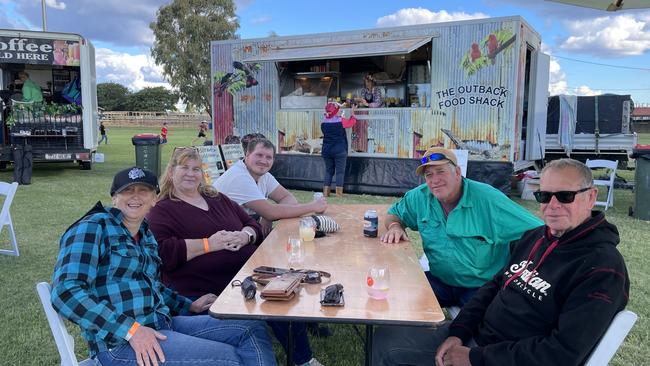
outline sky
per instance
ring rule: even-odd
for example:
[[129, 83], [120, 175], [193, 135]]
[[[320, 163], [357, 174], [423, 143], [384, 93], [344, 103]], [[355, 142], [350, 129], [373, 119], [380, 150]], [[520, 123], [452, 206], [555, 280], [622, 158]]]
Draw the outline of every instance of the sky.
[[[593, 95], [607, 93], [631, 95], [636, 105], [650, 105], [650, 10], [631, 10], [608, 12], [540, 0], [473, 0], [451, 1], [429, 0], [372, 1], [252, 0], [235, 0], [236, 12], [240, 26], [238, 33], [242, 38], [260, 38], [274, 34], [282, 36], [438, 22], [517, 15], [521, 16], [541, 35], [544, 52], [551, 55], [549, 91], [551, 95], [562, 94]], [[135, 91], [152, 86], [168, 86], [161, 68], [151, 59], [150, 50], [154, 37], [148, 25], [155, 20], [158, 7], [169, 4], [172, 0], [46, 0], [48, 31], [78, 33], [91, 40], [96, 48], [96, 65], [98, 82], [117, 82]], [[41, 0], [0, 0], [0, 29], [42, 30]]]

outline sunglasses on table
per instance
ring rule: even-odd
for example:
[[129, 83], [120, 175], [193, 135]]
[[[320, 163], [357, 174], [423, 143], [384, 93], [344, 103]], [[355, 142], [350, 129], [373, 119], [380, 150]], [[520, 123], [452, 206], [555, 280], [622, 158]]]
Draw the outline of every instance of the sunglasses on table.
[[543, 191], [539, 191], [532, 192], [537, 202], [540, 203], [546, 204], [550, 202], [554, 195], [560, 203], [564, 203], [566, 204], [574, 202], [576, 195], [589, 190], [593, 187], [588, 187], [575, 191], [561, 191], [555, 192]]
[[425, 164], [430, 161], [433, 162], [444, 160], [446, 160], [453, 165], [455, 165], [446, 155], [439, 153], [433, 153], [433, 154], [426, 156], [422, 157], [421, 160], [421, 164]]

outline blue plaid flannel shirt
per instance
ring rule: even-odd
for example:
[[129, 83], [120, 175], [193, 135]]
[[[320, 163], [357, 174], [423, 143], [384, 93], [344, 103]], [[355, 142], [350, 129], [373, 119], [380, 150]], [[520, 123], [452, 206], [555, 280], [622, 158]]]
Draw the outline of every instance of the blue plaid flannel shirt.
[[66, 230], [60, 241], [60, 250], [53, 276], [52, 305], [62, 316], [79, 325], [89, 345], [91, 357], [127, 342], [127, 334], [134, 322], [157, 329], [157, 317], [162, 316], [170, 319], [172, 312], [180, 314], [189, 312], [191, 301], [166, 287], [160, 281], [160, 260], [157, 243], [146, 222], [141, 225], [139, 232], [140, 242], [136, 242], [122, 222], [123, 213], [117, 208], [106, 208], [99, 202], [85, 216]]

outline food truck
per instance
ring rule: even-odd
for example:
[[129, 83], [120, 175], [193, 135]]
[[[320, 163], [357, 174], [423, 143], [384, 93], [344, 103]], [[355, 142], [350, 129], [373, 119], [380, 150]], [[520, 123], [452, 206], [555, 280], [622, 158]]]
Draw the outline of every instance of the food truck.
[[[91, 42], [79, 35], [64, 33], [15, 30], [0, 30], [0, 92], [2, 111], [0, 117], [0, 168], [6, 167], [8, 163], [15, 163], [16, 151], [30, 151], [34, 162], [76, 162], [84, 169], [91, 169], [92, 156], [97, 147], [98, 119], [96, 91], [95, 50]], [[42, 101], [25, 101], [22, 91], [23, 81], [19, 76], [21, 72], [27, 73], [31, 81], [41, 89]]]
[[[215, 41], [211, 43], [214, 140], [220, 144], [230, 135], [242, 135], [253, 132], [262, 133], [275, 142], [281, 159], [284, 153], [299, 153], [319, 155], [320, 123], [327, 100], [336, 100], [347, 106], [354, 104], [363, 86], [364, 75], [371, 74], [380, 88], [383, 104], [376, 108], [358, 108], [355, 113], [359, 121], [349, 132], [349, 157], [364, 159], [370, 165], [377, 159], [392, 159], [399, 167], [403, 161], [421, 157], [428, 147], [439, 146], [469, 150], [469, 161], [484, 161], [514, 165], [544, 158], [548, 88], [549, 57], [541, 52], [541, 37], [520, 16], [507, 17], [293, 36]], [[348, 117], [352, 110], [343, 108]]]

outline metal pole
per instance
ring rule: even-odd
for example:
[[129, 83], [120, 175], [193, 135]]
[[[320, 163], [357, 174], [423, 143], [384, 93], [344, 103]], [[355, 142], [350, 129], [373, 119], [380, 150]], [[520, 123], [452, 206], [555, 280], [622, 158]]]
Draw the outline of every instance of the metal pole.
[[44, 32], [47, 31], [47, 27], [46, 8], [46, 4], [45, 0], [41, 0], [42, 4], [42, 27]]

